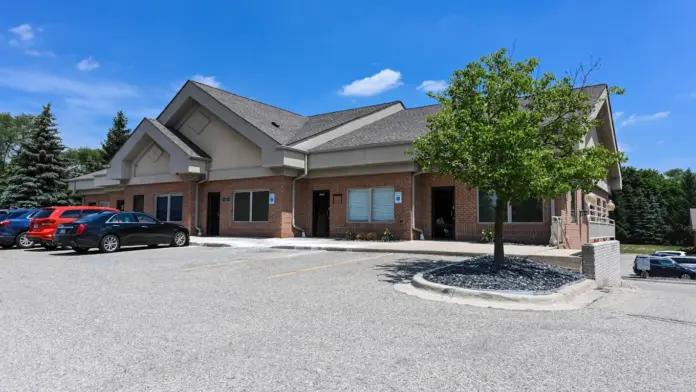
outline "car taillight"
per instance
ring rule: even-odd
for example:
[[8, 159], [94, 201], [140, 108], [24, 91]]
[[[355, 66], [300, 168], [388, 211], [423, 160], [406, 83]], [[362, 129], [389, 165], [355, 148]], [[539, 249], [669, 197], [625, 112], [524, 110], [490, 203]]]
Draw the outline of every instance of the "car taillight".
[[5, 227], [9, 225], [10, 223], [10, 221], [6, 220], [0, 222], [0, 227]]
[[78, 225], [75, 233], [77, 235], [81, 235], [84, 231], [87, 225], [83, 223]]

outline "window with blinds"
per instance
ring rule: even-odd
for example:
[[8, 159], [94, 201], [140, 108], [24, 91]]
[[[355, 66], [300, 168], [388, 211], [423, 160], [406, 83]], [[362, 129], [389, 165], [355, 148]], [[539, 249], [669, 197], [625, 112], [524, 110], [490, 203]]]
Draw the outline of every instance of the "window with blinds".
[[368, 189], [348, 189], [347, 220], [350, 222], [394, 222], [394, 188], [370, 188]]

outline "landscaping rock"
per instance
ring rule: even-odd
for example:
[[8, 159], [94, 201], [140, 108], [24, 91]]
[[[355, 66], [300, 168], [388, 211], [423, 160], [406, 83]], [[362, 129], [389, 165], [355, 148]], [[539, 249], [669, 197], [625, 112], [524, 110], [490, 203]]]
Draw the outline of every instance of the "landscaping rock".
[[436, 283], [469, 289], [519, 291], [542, 293], [557, 289], [566, 284], [584, 279], [581, 273], [569, 269], [537, 262], [519, 257], [506, 257], [503, 267], [498, 271], [495, 267], [492, 254], [472, 258], [466, 261], [448, 266], [423, 275], [426, 280]]

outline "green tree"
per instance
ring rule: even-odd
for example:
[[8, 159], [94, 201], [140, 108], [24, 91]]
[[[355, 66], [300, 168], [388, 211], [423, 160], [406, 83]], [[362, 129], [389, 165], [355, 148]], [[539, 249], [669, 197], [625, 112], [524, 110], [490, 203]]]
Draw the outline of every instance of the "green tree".
[[[578, 145], [592, 128], [599, 125], [599, 120], [589, 118], [594, 105], [582, 89], [576, 89], [572, 77], [557, 78], [551, 73], [537, 74], [538, 60], [533, 58], [514, 63], [502, 49], [453, 72], [449, 87], [437, 95], [429, 94], [441, 103], [441, 110], [428, 118], [429, 133], [420, 136], [414, 143], [413, 158], [426, 171], [436, 170], [472, 187], [496, 193], [494, 256], [496, 266], [501, 267], [504, 261], [503, 235], [506, 206], [509, 201], [514, 204], [531, 199], [551, 199], [575, 189], [591, 190], [599, 180], [606, 179], [608, 167], [624, 160], [622, 153], [610, 151], [602, 146], [578, 149]], [[613, 93], [622, 93], [620, 89], [612, 88]]]
[[34, 115], [22, 114], [13, 117], [10, 113], [0, 113], [0, 177], [4, 177], [7, 166], [17, 151], [22, 140], [29, 132]]
[[102, 158], [104, 164], [108, 164], [115, 154], [123, 145], [130, 136], [131, 130], [127, 128], [128, 120], [123, 111], [118, 111], [116, 115], [113, 119], [113, 124], [107, 134], [106, 139], [102, 144], [102, 152], [103, 150]]
[[63, 155], [68, 164], [68, 178], [72, 178], [84, 174], [100, 170], [104, 167], [102, 155], [103, 155], [102, 149], [95, 148], [81, 147], [79, 148], [68, 148]]
[[18, 152], [12, 161], [7, 185], [2, 195], [2, 204], [6, 207], [19, 207], [32, 208], [39, 207], [44, 203], [58, 204], [67, 202], [66, 164], [62, 156], [64, 146], [54, 122], [55, 118], [51, 112], [51, 104], [44, 106], [41, 114], [36, 117], [32, 123], [29, 134], [22, 142]]

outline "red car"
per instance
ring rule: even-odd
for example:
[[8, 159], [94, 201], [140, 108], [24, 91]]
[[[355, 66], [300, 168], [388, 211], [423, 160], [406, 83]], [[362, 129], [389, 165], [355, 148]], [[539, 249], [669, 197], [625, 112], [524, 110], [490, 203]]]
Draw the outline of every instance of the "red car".
[[53, 244], [53, 237], [56, 229], [59, 224], [68, 223], [89, 215], [105, 211], [112, 211], [119, 212], [115, 208], [91, 206], [63, 206], [59, 207], [51, 207], [45, 208], [37, 212], [31, 219], [27, 238], [37, 244], [41, 244], [45, 249], [54, 249], [58, 247]]

